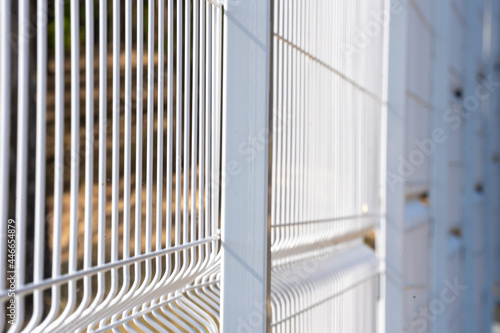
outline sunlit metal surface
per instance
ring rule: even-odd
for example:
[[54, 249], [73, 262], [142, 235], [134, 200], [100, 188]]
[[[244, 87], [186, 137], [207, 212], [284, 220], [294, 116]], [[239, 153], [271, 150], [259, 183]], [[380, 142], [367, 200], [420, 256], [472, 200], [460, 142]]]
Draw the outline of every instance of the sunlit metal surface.
[[[271, 324], [273, 332], [374, 332], [377, 325], [377, 302], [379, 263], [374, 253], [360, 245], [345, 248], [342, 252], [334, 251], [353, 239], [360, 239], [365, 233], [378, 225], [381, 217], [379, 180], [381, 161], [382, 88], [384, 32], [383, 27], [363, 45], [357, 45], [355, 35], [362, 33], [363, 26], [384, 9], [384, 1], [311, 1], [279, 0], [274, 2], [272, 185], [271, 202], [272, 297], [273, 311]], [[300, 275], [307, 264], [312, 266], [304, 278]], [[352, 259], [348, 267], [342, 267], [343, 257]], [[357, 316], [358, 311], [366, 315], [361, 322]], [[362, 304], [367, 307], [362, 310], [355, 307]]]
[[[48, 8], [47, 1], [38, 1], [35, 9], [26, 0], [16, 2], [2, 1], [2, 36], [1, 61], [2, 127], [9, 127], [10, 108], [6, 96], [10, 95], [8, 38], [10, 21], [6, 18], [11, 6], [19, 6], [19, 53], [17, 163], [16, 239], [16, 319], [14, 324], [5, 322], [6, 316], [2, 313], [0, 324], [11, 332], [136, 331], [218, 331], [219, 285], [219, 186], [215, 186], [220, 166], [221, 69], [222, 11], [220, 4], [200, 0], [188, 1], [161, 0], [137, 1], [57, 1]], [[35, 215], [26, 211], [28, 165], [35, 163]], [[36, 76], [36, 128], [28, 128], [29, 79]], [[30, 72], [27, 61], [33, 36], [28, 30], [31, 17], [38, 18], [36, 36], [36, 73]], [[36, 130], [36, 156], [27, 155], [27, 137]], [[2, 157], [7, 156], [9, 131], [3, 130], [0, 139]], [[1, 282], [0, 300], [2, 312], [11, 298]], [[1, 220], [6, 222], [8, 199], [0, 205]], [[7, 177], [9, 163], [2, 163], [1, 177]], [[1, 252], [2, 273], [6, 273], [5, 253]], [[2, 184], [2, 198], [6, 190]]]

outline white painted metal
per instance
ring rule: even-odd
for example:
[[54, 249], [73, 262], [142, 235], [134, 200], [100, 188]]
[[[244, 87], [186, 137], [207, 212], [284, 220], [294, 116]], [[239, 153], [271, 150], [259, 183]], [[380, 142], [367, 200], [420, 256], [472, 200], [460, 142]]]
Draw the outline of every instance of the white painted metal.
[[[11, 332], [264, 332], [422, 332], [484, 332], [492, 320], [493, 278], [498, 279], [497, 213], [499, 116], [497, 92], [481, 103], [482, 110], [465, 119], [464, 128], [452, 129], [445, 112], [478, 92], [478, 71], [487, 76], [497, 70], [499, 5], [493, 0], [396, 1], [257, 0], [253, 1], [172, 0], [104, 1], [69, 1], [70, 15], [65, 17], [65, 1], [37, 0], [34, 7], [26, 0], [2, 0], [0, 6], [0, 242], [7, 246], [9, 217], [15, 217], [16, 235], [16, 323], [9, 324], [5, 306], [11, 302], [6, 246], [0, 246], [0, 330]], [[465, 295], [422, 324], [422, 311], [435, 305], [448, 282], [467, 274]], [[402, 160], [413, 162], [422, 141], [447, 136], [408, 176], [401, 171]], [[361, 243], [364, 233], [378, 229], [376, 253]], [[36, 55], [36, 72], [30, 71], [30, 54]], [[18, 13], [17, 31], [12, 13]], [[63, 28], [69, 18], [70, 34]], [[462, 88], [464, 97], [452, 96]], [[36, 35], [36, 48], [29, 42]]]
[[[28, 0], [19, 3], [19, 59], [18, 78], [19, 82], [18, 87], [18, 126], [17, 133], [18, 139], [17, 154], [17, 164], [16, 193], [19, 199], [16, 202], [16, 212], [15, 216], [16, 224], [16, 256], [15, 269], [18, 275], [16, 277], [16, 289], [22, 288], [25, 282], [25, 267], [23, 264], [25, 261], [26, 233], [27, 229], [26, 222], [27, 174], [28, 116], [28, 51], [28, 19], [29, 14], [28, 7]], [[20, 318], [22, 318], [24, 313], [24, 297], [16, 297], [15, 301], [19, 304], [16, 320], [16, 326], [20, 326]], [[2, 319], [0, 319], [0, 327], [2, 327]]]
[[389, 37], [391, 32], [390, 25], [391, 21], [391, 0], [384, 0], [385, 18], [385, 28], [383, 32], [383, 55], [382, 62], [383, 66], [382, 75], [382, 99], [383, 103], [381, 111], [381, 127], [380, 168], [379, 172], [380, 176], [379, 182], [380, 196], [380, 211], [381, 213], [380, 226], [375, 232], [376, 246], [375, 251], [379, 261], [380, 272], [379, 283], [378, 320], [377, 332], [386, 332], [388, 323], [387, 318], [388, 304], [393, 304], [386, 299], [387, 281], [387, 264], [386, 260], [387, 256], [387, 204], [388, 194], [386, 189], [387, 183], [388, 147], [387, 143], [388, 137], [388, 94], [389, 84], [388, 75], [389, 71], [390, 41]]
[[[484, 153], [485, 179], [492, 180], [485, 185], [485, 227], [484, 231], [485, 243], [485, 266], [489, 267], [488, 272], [485, 276], [485, 315], [481, 318], [487, 324], [486, 329], [490, 329], [495, 319], [494, 285], [495, 263], [494, 265], [493, 249], [496, 239], [494, 235], [495, 225], [498, 221], [498, 192], [500, 181], [495, 171], [498, 168], [494, 160], [495, 151], [498, 151], [498, 142], [495, 141], [495, 135], [498, 131], [498, 127], [495, 115], [496, 111], [495, 104], [495, 99], [489, 92], [488, 99], [485, 103], [484, 116], [483, 115], [485, 132], [484, 137]], [[485, 67], [486, 77], [493, 76], [495, 63], [497, 59], [498, 35], [498, 23], [494, 22], [500, 6], [492, 1], [488, 0], [484, 4], [483, 45], [483, 55], [485, 63]]]
[[[489, 273], [486, 274], [485, 289], [485, 313], [483, 318], [488, 330], [496, 318], [494, 317], [496, 302], [496, 282], [498, 274], [499, 258], [494, 251], [497, 243], [497, 234], [500, 218], [499, 212], [500, 200], [500, 191], [499, 164], [495, 157], [499, 155], [500, 151], [498, 139], [500, 131], [498, 95], [485, 89], [488, 98], [485, 102], [485, 129], [486, 133], [485, 152], [485, 177], [488, 181], [485, 184], [485, 213], [486, 224], [484, 232], [485, 240], [485, 264], [489, 269]], [[499, 34], [499, 24], [498, 19], [500, 12], [500, 4], [496, 1], [486, 0], [484, 8], [484, 45], [483, 49], [486, 65], [486, 78], [495, 78], [499, 76], [496, 75], [500, 47]]]
[[[224, 93], [223, 116], [222, 174], [220, 176], [220, 186], [224, 188], [222, 192], [222, 238], [221, 323], [221, 332], [266, 332], [269, 324], [269, 268], [270, 264], [269, 251], [269, 230], [267, 214], [269, 107], [270, 100], [269, 87], [271, 48], [271, 3], [266, 0], [226, 2], [224, 33]], [[213, 186], [219, 186], [219, 176], [216, 184], [211, 184], [213, 191]], [[214, 60], [219, 59], [217, 50]], [[220, 102], [218, 95], [215, 104]]]
[[[2, 315], [1, 325], [12, 332], [149, 331], [146, 324], [158, 331], [218, 331], [220, 300], [219, 210], [220, 130], [222, 94], [222, 8], [220, 4], [198, 0], [189, 3], [182, 1], [149, 1], [147, 19], [143, 2], [123, 1], [125, 16], [121, 15], [119, 0], [109, 9], [105, 0], [99, 3], [99, 57], [94, 53], [94, 0], [83, 2], [71, 1], [71, 36], [64, 35], [64, 2], [56, 2], [54, 18], [47, 14], [47, 1], [38, 1], [35, 16], [39, 18], [37, 54], [37, 128], [28, 128], [28, 101], [29, 78], [35, 76], [28, 71], [29, 19], [28, 1], [19, 1], [19, 33], [25, 40], [19, 39], [17, 160], [16, 183], [17, 270], [16, 291], [17, 318], [14, 325], [7, 324], [3, 305], [11, 299], [3, 283], [0, 292]], [[2, 77], [0, 93], [2, 106], [2, 157], [9, 156], [10, 93], [9, 62], [10, 57], [9, 28], [10, 1], [2, 2], [2, 40], [0, 51]], [[26, 253], [26, 234], [31, 213], [27, 211], [27, 165], [36, 161], [34, 253]], [[143, 21], [148, 23], [147, 85], [143, 85]], [[47, 155], [54, 155], [54, 191], [46, 193]], [[113, 11], [112, 34], [113, 57], [109, 61], [107, 51], [107, 10]], [[28, 156], [28, 131], [37, 131], [36, 156]], [[55, 47], [53, 55], [47, 44], [49, 20], [55, 23]], [[9, 163], [2, 163], [3, 194], [7, 195]], [[71, 91], [71, 131], [65, 134], [68, 124], [66, 91]], [[111, 104], [108, 99], [107, 65], [113, 66]], [[33, 256], [32, 280], [24, 280], [28, 256]], [[71, 65], [65, 63], [65, 40], [71, 37]], [[136, 103], [132, 98], [132, 72], [136, 65]], [[9, 199], [1, 204], [2, 221], [7, 221]], [[85, 31], [80, 31], [78, 22], [82, 9], [85, 14]], [[94, 94], [94, 72], [98, 69], [99, 92]], [[120, 48], [120, 26], [124, 26], [124, 52]], [[134, 57], [132, 41], [133, 28], [137, 33], [136, 53]], [[80, 36], [85, 33], [85, 54], [80, 52]], [[44, 272], [47, 254], [51, 259], [51, 272]], [[52, 202], [51, 218], [45, 218], [45, 208]], [[80, 69], [83, 65], [85, 84], [80, 84]], [[65, 174], [69, 174], [71, 189], [65, 186]], [[94, 101], [98, 101], [99, 113], [94, 117]], [[71, 149], [63, 153], [63, 147], [71, 139]], [[110, 104], [113, 123], [107, 124]], [[46, 308], [45, 290], [52, 300]], [[51, 96], [55, 96], [54, 109], [49, 108]], [[46, 139], [54, 127], [54, 141]], [[143, 156], [143, 141], [147, 144], [147, 156]], [[143, 106], [143, 96], [147, 89], [147, 105]], [[143, 128], [147, 126], [147, 141], [143, 139]], [[144, 160], [146, 185], [142, 187]], [[80, 115], [85, 116], [85, 125], [80, 126]], [[98, 184], [94, 179], [94, 166], [98, 173]], [[135, 23], [132, 16], [134, 8], [138, 13]], [[2, 251], [2, 268], [7, 263]], [[33, 307], [26, 301], [33, 295]], [[99, 127], [95, 134], [94, 129], [98, 117]], [[134, 105], [136, 109], [135, 122], [132, 114]], [[95, 147], [99, 156], [93, 158]], [[135, 169], [130, 165], [135, 157]], [[112, 146], [107, 140], [112, 136]], [[51, 236], [44, 236], [51, 229]]]
[[[498, 303], [500, 300], [500, 242], [498, 242], [496, 236], [500, 231], [500, 205], [499, 201], [500, 195], [500, 164], [498, 158], [500, 154], [500, 102], [499, 96], [490, 91], [489, 108], [487, 117], [488, 127], [488, 147], [486, 157], [487, 173], [486, 178], [491, 180], [486, 185], [487, 196], [488, 200], [487, 204], [488, 206], [487, 217], [490, 218], [488, 234], [490, 238], [490, 245], [491, 257], [489, 261], [493, 271], [491, 284], [493, 289], [492, 301]], [[487, 77], [492, 79], [498, 83], [500, 68], [498, 59], [500, 59], [500, 43], [499, 39], [500, 19], [500, 3], [494, 1], [490, 1], [490, 11], [491, 32], [489, 37], [490, 49], [490, 56]]]
[[[44, 246], [45, 220], [45, 192], [46, 146], [46, 117], [47, 65], [47, 1], [37, 1], [37, 11], [40, 22], [37, 27], [37, 82], [36, 95], [37, 103], [36, 136], [36, 158], [35, 191], [35, 214], [34, 218], [35, 224], [34, 247], [33, 282], [35, 284], [40, 283], [43, 279]], [[29, 331], [37, 325], [41, 320], [43, 307], [42, 290], [35, 290], [33, 294], [33, 314], [30, 321], [25, 330]]]
[[481, 80], [480, 76], [485, 74], [485, 67], [483, 61], [483, 11], [484, 1], [467, 1], [467, 11], [479, 13], [467, 17], [467, 42], [464, 99], [465, 111], [468, 115], [464, 122], [465, 135], [464, 156], [465, 169], [464, 178], [464, 190], [465, 202], [470, 203], [464, 207], [465, 277], [465, 283], [468, 287], [465, 292], [464, 303], [464, 316], [465, 332], [480, 331], [486, 331], [485, 323], [479, 318], [486, 313], [484, 292], [485, 272], [481, 271], [486, 268], [484, 247], [486, 218], [484, 212], [484, 194], [482, 189], [485, 180], [483, 176], [484, 159], [483, 132], [484, 102], [478, 98], [476, 90]]
[[[474, 232], [485, 220], [483, 200], [464, 199], [463, 179], [474, 184], [482, 178], [481, 153], [481, 144], [470, 145], [483, 135], [478, 130], [464, 142], [464, 129], [462, 123], [466, 119], [458, 110], [477, 93], [473, 90], [464, 91], [465, 71], [468, 66], [476, 71], [481, 61], [471, 61], [466, 59], [465, 53], [481, 53], [481, 46], [465, 47], [466, 34], [476, 36], [468, 39], [481, 44], [481, 33], [474, 33], [466, 20], [482, 20], [482, 9], [467, 8], [464, 1], [446, 1], [433, 4], [427, 1], [410, 3], [407, 9], [393, 14], [391, 21], [391, 32], [395, 36], [390, 41], [393, 57], [389, 59], [389, 76], [392, 69], [396, 79], [389, 77], [388, 149], [387, 234], [387, 296], [393, 301], [387, 304], [388, 332], [419, 332], [431, 330], [438, 332], [467, 332], [472, 330], [464, 327], [464, 318], [474, 315], [464, 312], [463, 303], [466, 294], [461, 292], [451, 303], [443, 303], [442, 295], [448, 293], [447, 282], [464, 284], [464, 272], [482, 282], [489, 273], [479, 257], [474, 260], [475, 266], [464, 269], [464, 239], [481, 245], [476, 250], [483, 249], [485, 239], [476, 237], [483, 232]], [[481, 314], [474, 320], [488, 326], [489, 319], [485, 319], [489, 309], [481, 309], [481, 299], [487, 299], [488, 293], [483, 284], [466, 291], [474, 300], [474, 311]], [[402, 176], [403, 159], [411, 166], [409, 175], [402, 177], [405, 184], [398, 184], [396, 193], [391, 192], [391, 175]], [[421, 148], [424, 140], [434, 147], [422, 163], [416, 163], [415, 156], [425, 151]], [[475, 213], [474, 221], [464, 221], [462, 208]], [[426, 200], [420, 198], [430, 193], [430, 220], [427, 216]], [[401, 113], [390, 113], [394, 101], [399, 101]], [[463, 169], [471, 169], [472, 165], [475, 170], [467, 177]], [[400, 227], [391, 229], [390, 221], [394, 221]], [[465, 159], [462, 150], [465, 146], [469, 150]], [[407, 43], [408, 55], [404, 55], [404, 43]], [[488, 24], [479, 22], [479, 31]], [[391, 278], [389, 271], [400, 272]], [[402, 204], [407, 207], [403, 216]], [[402, 3], [394, 1], [395, 8]], [[473, 1], [473, 6], [482, 6]], [[391, 211], [399, 214], [392, 217]], [[426, 229], [431, 231], [428, 237]], [[433, 69], [429, 68], [431, 61]]]
[[389, 53], [387, 109], [387, 156], [386, 203], [386, 254], [385, 258], [386, 264], [385, 289], [386, 309], [386, 332], [402, 332], [405, 325], [404, 300], [404, 255], [405, 239], [404, 235], [405, 225], [405, 183], [401, 173], [401, 162], [398, 156], [404, 156], [406, 149], [406, 139], [405, 130], [407, 119], [406, 109], [407, 105], [407, 76], [409, 44], [408, 35], [410, 10], [409, 4], [395, 0], [391, 0], [391, 9], [399, 5], [400, 13], [391, 13], [389, 36]]
[[[305, 39], [294, 33], [293, 27], [298, 26], [297, 30], [305, 29], [305, 36], [319, 24], [318, 31], [333, 31], [347, 25], [347, 29], [353, 30], [358, 23], [354, 21], [334, 26], [335, 22], [319, 14], [328, 13], [346, 17], [352, 8], [347, 4], [342, 4], [337, 7], [324, 3], [311, 3], [311, 9], [305, 8], [305, 17], [295, 25], [291, 18], [304, 11], [297, 8], [295, 2], [281, 1], [276, 6], [275, 40], [277, 51], [274, 64], [276, 74], [274, 95], [273, 156], [273, 214], [272, 251], [276, 258], [291, 254], [300, 247], [314, 246], [313, 241], [336, 241], [364, 232], [379, 223], [379, 200], [378, 178], [381, 94], [381, 85], [377, 85], [377, 73], [381, 72], [382, 44], [381, 37], [375, 40], [370, 48], [347, 60], [333, 49], [324, 48], [319, 45], [340, 44], [328, 34], [320, 34], [317, 47], [313, 40]], [[374, 68], [363, 77], [356, 68]], [[382, 8], [380, 4], [373, 4], [366, 14]], [[345, 115], [342, 110], [351, 111]], [[345, 194], [340, 197], [337, 192]]]
[[[11, 30], [10, 24], [11, 1], [7, 0], [2, 2], [0, 6], [0, 69], [2, 73], [0, 80], [0, 108], [1, 112], [0, 127], [0, 155], [5, 162], [10, 152], [10, 111], [10, 81], [11, 77], [10, 68], [11, 57], [9, 43], [9, 34]], [[8, 240], [8, 233], [7, 229], [9, 225], [7, 218], [8, 214], [9, 163], [0, 163], [0, 238], [3, 244], [7, 244]], [[1, 289], [7, 288], [7, 283], [6, 279], [7, 275], [7, 246], [0, 246], [0, 253], [0, 285]], [[0, 328], [6, 323], [6, 311], [2, 303], [0, 307]]]
[[371, 250], [358, 242], [350, 243], [338, 249], [326, 251], [319, 257], [298, 262], [290, 266], [283, 266], [273, 271], [273, 285], [271, 297], [273, 310], [272, 327], [272, 332], [317, 332], [327, 330], [333, 332], [376, 332], [377, 316], [375, 304], [378, 297], [379, 262]]
[[[430, 213], [432, 221], [431, 256], [430, 269], [431, 267], [430, 299], [439, 299], [441, 292], [445, 286], [444, 282], [447, 278], [446, 262], [448, 253], [448, 236], [449, 214], [448, 207], [449, 203], [448, 190], [451, 180], [447, 175], [449, 170], [448, 165], [450, 153], [449, 145], [445, 144], [437, 145], [431, 163], [430, 206]], [[449, 85], [449, 72], [451, 55], [449, 47], [441, 47], [448, 44], [452, 35], [450, 27], [452, 13], [450, 1], [436, 1], [433, 5], [433, 12], [441, 15], [434, 14], [432, 22], [435, 35], [433, 43], [434, 51], [434, 56], [431, 81], [434, 88], [432, 97], [433, 113], [431, 121], [432, 129], [441, 129], [441, 137], [449, 138], [451, 130], [443, 115], [450, 106], [451, 93]], [[425, 320], [431, 332], [447, 332], [446, 323], [446, 316], [435, 316], [435, 321]]]
[[[445, 286], [445, 278], [452, 281], [456, 278], [463, 282], [461, 270], [448, 267], [460, 267], [461, 253], [461, 243], [450, 231], [460, 234], [462, 223], [461, 211], [462, 189], [460, 183], [462, 168], [461, 144], [462, 140], [462, 130], [449, 129], [448, 112], [452, 105], [452, 92], [462, 90], [464, 28], [463, 23], [463, 8], [455, 2], [440, 10], [446, 10], [451, 22], [444, 30], [448, 37], [439, 42], [435, 41], [437, 31], [435, 26], [438, 19], [432, 19], [438, 13], [431, 2], [427, 1], [407, 3], [394, 0], [392, 10], [389, 64], [388, 117], [387, 232], [387, 298], [392, 301], [386, 305], [387, 332], [427, 332], [436, 320], [440, 322], [453, 322], [456, 327], [461, 328], [461, 317], [449, 306], [437, 314], [428, 308], [439, 300], [439, 294]], [[443, 232], [439, 238], [432, 238], [434, 231], [430, 214], [441, 209], [445, 209], [437, 227]], [[436, 296], [431, 289], [431, 277], [440, 272], [444, 278], [440, 280]], [[434, 64], [436, 51], [442, 56], [443, 48], [449, 56], [445, 63]], [[436, 87], [443, 84], [446, 89], [446, 96], [437, 96]], [[433, 81], [434, 66], [439, 67], [441, 76], [438, 82]], [[437, 190], [440, 201], [437, 207], [432, 207]], [[458, 244], [451, 253], [447, 245], [450, 241]], [[444, 102], [436, 107], [435, 98], [445, 98]], [[437, 255], [433, 251], [441, 251], [440, 260], [432, 264]], [[432, 170], [437, 164], [441, 170], [439, 175]], [[441, 123], [436, 124], [436, 117], [440, 117]], [[447, 266], [447, 258], [454, 263]], [[430, 193], [430, 206], [427, 198]]]
[[[355, 239], [357, 243], [364, 233], [379, 226], [381, 215], [380, 167], [381, 163], [381, 125], [383, 109], [384, 29], [383, 23], [374, 22], [373, 16], [383, 13], [385, 2], [342, 1], [338, 2], [281, 0], [274, 2], [273, 101], [271, 190], [272, 316], [272, 332], [374, 332], [378, 326], [379, 263], [373, 252], [357, 246], [349, 247], [346, 242]], [[352, 261], [355, 267], [371, 267], [353, 275], [345, 272], [345, 281], [337, 276], [342, 274], [336, 265], [345, 258], [355, 258], [357, 251], [366, 251], [367, 255]], [[370, 23], [379, 29], [370, 35], [370, 41], [359, 45], [357, 38]], [[362, 294], [367, 297], [365, 308], [357, 299]], [[356, 287], [344, 285], [350, 279], [362, 285]], [[364, 317], [362, 321], [356, 319], [357, 314]]]

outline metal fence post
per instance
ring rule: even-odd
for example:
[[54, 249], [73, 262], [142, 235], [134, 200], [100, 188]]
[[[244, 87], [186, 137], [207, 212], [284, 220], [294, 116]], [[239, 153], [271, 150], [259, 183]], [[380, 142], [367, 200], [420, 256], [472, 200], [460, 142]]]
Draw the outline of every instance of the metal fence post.
[[405, 220], [405, 181], [394, 181], [402, 177], [399, 171], [400, 165], [398, 157], [405, 155], [406, 121], [407, 72], [408, 28], [408, 3], [396, 0], [392, 0], [391, 6], [402, 6], [401, 12], [396, 15], [391, 15], [389, 33], [389, 54], [387, 108], [387, 164], [386, 196], [389, 203], [386, 207], [386, 259], [385, 296], [387, 300], [385, 312], [386, 332], [394, 333], [403, 331], [404, 321], [404, 258], [403, 254], [405, 246], [404, 242]]
[[[487, 325], [491, 325], [494, 321], [494, 307], [495, 305], [494, 292], [496, 268], [499, 262], [495, 262], [494, 247], [497, 237], [495, 224], [498, 224], [499, 198], [498, 162], [496, 156], [498, 155], [499, 143], [496, 139], [498, 138], [498, 115], [497, 107], [498, 95], [488, 91], [486, 102], [487, 106], [485, 119], [486, 121], [486, 133], [485, 176], [486, 181], [485, 183], [486, 205], [486, 227], [484, 232], [486, 249], [486, 266], [488, 270], [486, 273], [486, 310], [484, 319]], [[485, 33], [485, 43], [490, 45], [485, 49], [487, 58], [487, 64], [486, 77], [494, 77], [495, 69], [495, 63], [497, 60], [499, 42], [498, 41], [498, 12], [500, 5], [498, 1], [486, 0], [485, 12], [485, 28], [489, 29]]]
[[[450, 178], [448, 174], [449, 167], [448, 163], [450, 153], [449, 144], [437, 144], [431, 161], [430, 204], [431, 228], [432, 232], [430, 269], [431, 273], [430, 286], [430, 299], [439, 298], [447, 275], [446, 263], [448, 244], [448, 233], [449, 217], [448, 211], [449, 197], [447, 192], [450, 185]], [[434, 13], [439, 13], [434, 16], [433, 24], [435, 29], [433, 71], [432, 81], [433, 89], [432, 103], [434, 107], [431, 122], [434, 131], [439, 131], [440, 137], [449, 139], [449, 125], [445, 120], [444, 113], [449, 107], [450, 94], [449, 81], [449, 63], [450, 57], [448, 43], [450, 39], [450, 23], [451, 9], [449, 0], [439, 0], [434, 3]], [[435, 321], [429, 323], [432, 327], [430, 332], [446, 332], [446, 316], [436, 316]]]
[[[465, 283], [467, 287], [465, 291], [464, 310], [465, 332], [477, 331], [481, 322], [477, 320], [482, 312], [479, 305], [475, 299], [480, 292], [481, 283], [480, 278], [482, 273], [477, 271], [477, 267], [485, 262], [482, 252], [484, 246], [483, 242], [478, 242], [481, 233], [485, 225], [485, 215], [479, 213], [477, 207], [484, 204], [484, 196], [482, 190], [478, 191], [481, 180], [479, 175], [482, 162], [476, 157], [481, 156], [481, 139], [478, 135], [481, 125], [483, 103], [476, 98], [476, 90], [479, 84], [478, 75], [484, 68], [480, 65], [483, 59], [483, 37], [483, 23], [479, 15], [469, 15], [467, 19], [465, 83], [465, 98], [464, 103], [466, 112], [470, 115], [464, 121], [465, 135], [463, 151], [464, 151], [464, 197], [466, 204], [464, 208], [464, 230], [465, 254]], [[484, 6], [484, 1], [471, 0], [467, 2], [467, 12], [475, 12], [479, 14], [478, 10]], [[468, 101], [477, 101], [478, 105], [468, 105]]]
[[[488, 147], [486, 156], [487, 170], [486, 178], [490, 180], [487, 188], [487, 196], [488, 218], [490, 219], [489, 232], [490, 242], [491, 246], [490, 251], [490, 263], [493, 270], [491, 275], [492, 281], [490, 281], [493, 292], [491, 302], [498, 302], [500, 279], [500, 243], [497, 239], [500, 229], [500, 164], [498, 159], [500, 152], [500, 94], [491, 92], [489, 102], [488, 127], [487, 131], [488, 135]], [[497, 82], [499, 77], [500, 69], [500, 39], [499, 31], [500, 27], [500, 2], [496, 1], [490, 1], [491, 11], [490, 15], [491, 29], [491, 34], [489, 40], [491, 42], [489, 68], [488, 74]]]
[[[377, 332], [382, 333], [386, 332], [388, 323], [392, 322], [393, 318], [389, 321], [387, 319], [387, 309], [388, 305], [393, 303], [388, 302], [386, 297], [387, 283], [387, 234], [387, 191], [387, 165], [388, 151], [387, 147], [388, 139], [388, 92], [389, 84], [388, 75], [390, 51], [390, 42], [389, 38], [391, 31], [390, 21], [390, 16], [388, 28], [384, 29], [383, 71], [383, 79], [382, 98], [385, 102], [382, 107], [381, 126], [381, 154], [380, 158], [381, 160], [379, 185], [380, 191], [380, 202], [381, 214], [380, 227], [376, 233], [376, 252], [380, 265], [379, 291], [378, 312], [378, 319]], [[384, 9], [389, 11], [391, 4], [391, 0], [384, 0]]]
[[267, 214], [269, 119], [270, 92], [271, 27], [271, 14], [272, 2], [267, 0], [226, 0], [225, 9], [223, 73], [224, 77], [223, 107], [222, 172], [221, 178], [222, 198], [221, 213], [222, 239], [221, 318], [221, 331], [230, 333], [249, 332], [265, 332], [269, 327], [269, 300], [270, 254], [269, 239], [270, 229]]
[[[491, 279], [489, 282], [493, 292], [490, 300], [492, 308], [499, 301], [500, 271], [500, 242], [498, 242], [498, 236], [500, 233], [500, 223], [499, 219], [500, 211], [500, 164], [498, 159], [500, 152], [500, 94], [492, 92], [490, 92], [488, 116], [487, 115], [488, 122], [487, 134], [488, 146], [486, 152], [486, 179], [490, 180], [486, 183], [487, 205], [487, 218], [490, 218], [487, 234], [490, 243], [489, 262], [492, 268]], [[487, 79], [490, 78], [495, 82], [499, 82], [500, 72], [500, 35], [500, 2], [490, 0], [490, 14], [491, 30], [489, 38], [485, 41], [490, 43], [490, 59], [488, 65], [489, 67]]]

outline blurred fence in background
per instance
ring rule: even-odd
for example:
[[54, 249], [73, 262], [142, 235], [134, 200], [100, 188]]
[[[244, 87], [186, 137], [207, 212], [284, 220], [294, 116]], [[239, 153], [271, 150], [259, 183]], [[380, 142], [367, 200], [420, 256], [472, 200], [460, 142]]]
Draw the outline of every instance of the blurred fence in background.
[[500, 9], [497, 1], [465, 1], [447, 0], [443, 1], [399, 2], [398, 12], [392, 14], [389, 37], [387, 152], [387, 225], [386, 278], [387, 288], [386, 327], [388, 332], [491, 332], [495, 298], [493, 279], [499, 279], [493, 268], [498, 262], [499, 189], [498, 138], [500, 126], [500, 107], [498, 96], [500, 47], [499, 22]]

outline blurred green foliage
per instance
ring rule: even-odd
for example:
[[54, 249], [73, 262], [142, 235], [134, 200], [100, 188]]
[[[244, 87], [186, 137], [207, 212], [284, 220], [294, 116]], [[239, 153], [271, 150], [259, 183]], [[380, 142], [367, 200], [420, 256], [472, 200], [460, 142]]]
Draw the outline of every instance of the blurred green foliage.
[[[55, 50], [55, 34], [56, 30], [55, 13], [54, 7], [57, 0], [48, 0], [48, 24], [47, 28], [48, 38], [48, 46], [49, 50]], [[71, 8], [69, 0], [64, 0], [64, 18], [63, 22], [64, 26], [64, 43], [65, 51], [69, 51], [71, 46]], [[79, 2], [79, 42], [84, 43], [86, 34], [85, 23], [86, 12], [85, 11], [85, 1], [81, 0]], [[96, 43], [98, 42], [99, 34], [99, 24], [100, 12], [99, 8], [100, 2], [99, 0], [94, 0], [94, 38]], [[108, 41], [111, 37], [110, 33], [112, 28], [113, 4], [111, 0], [107, 0], [107, 19]], [[144, 39], [145, 44], [147, 44], [148, 12], [148, 6], [147, 1], [144, 1], [144, 17], [143, 21]], [[137, 15], [135, 6], [133, 6], [133, 23], [135, 28], [137, 23], [135, 19]], [[124, 17], [125, 6], [121, 2], [120, 10], [121, 12], [120, 17]], [[123, 26], [124, 22], [122, 20], [121, 25]]]
[[[113, 15], [113, 0], [94, 0], [94, 41], [96, 45], [99, 43], [99, 28], [100, 8], [99, 10], [100, 1], [107, 1], [107, 38], [108, 44], [112, 41]], [[55, 34], [56, 30], [55, 13], [54, 7], [56, 2], [61, 0], [48, 0], [48, 25], [47, 30], [48, 36], [48, 49], [54, 52], [56, 41]], [[63, 21], [64, 27], [64, 47], [66, 52], [69, 52], [71, 48], [71, 28], [72, 24], [71, 17], [71, 0], [64, 0], [64, 17]], [[85, 20], [86, 15], [85, 8], [85, 0], [79, 0], [79, 42], [81, 46], [85, 41], [86, 35]], [[143, 40], [145, 49], [147, 49], [148, 41], [148, 19], [149, 9], [147, 0], [143, 0]], [[120, 0], [120, 27], [121, 25], [120, 39], [124, 41], [125, 15], [125, 4]], [[132, 8], [132, 27], [134, 43], [136, 38], [135, 33], [137, 30], [137, 7], [134, 1]], [[157, 8], [155, 8], [155, 48], [157, 45]], [[164, 50], [168, 51], [168, 36], [165, 32], [164, 39]], [[176, 47], [177, 33], [174, 33], [173, 44], [173, 52], [176, 53]], [[174, 5], [174, 11], [177, 12], [177, 2]], [[193, 27], [193, 22], [191, 19], [191, 34]], [[165, 17], [167, 17], [167, 8], [165, 8]], [[191, 59], [193, 50], [191, 47]], [[193, 10], [191, 7], [191, 16]], [[165, 29], [167, 24], [165, 20]], [[174, 26], [177, 24], [174, 20]], [[185, 27], [183, 24], [183, 31]]]

